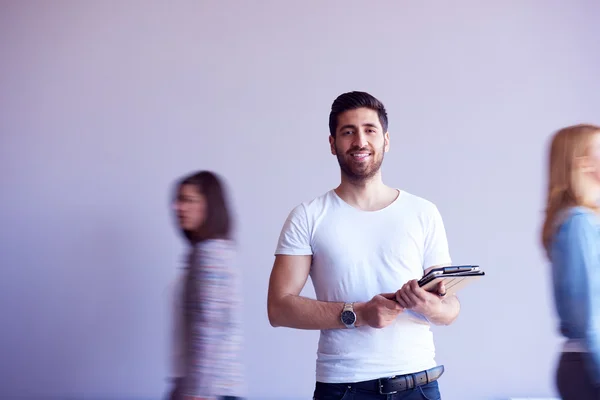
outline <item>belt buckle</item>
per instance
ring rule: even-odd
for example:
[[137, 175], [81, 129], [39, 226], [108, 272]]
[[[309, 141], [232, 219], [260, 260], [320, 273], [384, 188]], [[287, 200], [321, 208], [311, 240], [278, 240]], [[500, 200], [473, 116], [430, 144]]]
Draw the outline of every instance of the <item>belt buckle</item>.
[[[387, 395], [394, 394], [398, 393], [398, 391], [384, 392], [383, 390], [383, 386], [382, 382], [384, 379], [380, 378], [379, 380], [378, 378], [379, 393], [382, 395]], [[385, 378], [386, 381], [394, 378], [397, 376], [391, 376], [393, 377]]]

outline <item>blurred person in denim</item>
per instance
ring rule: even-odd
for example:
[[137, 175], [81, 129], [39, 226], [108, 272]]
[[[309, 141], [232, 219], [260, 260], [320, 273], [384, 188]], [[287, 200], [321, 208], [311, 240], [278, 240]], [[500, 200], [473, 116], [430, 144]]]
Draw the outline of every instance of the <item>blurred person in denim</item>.
[[177, 350], [181, 358], [170, 400], [220, 400], [241, 398], [246, 395], [246, 383], [242, 356], [243, 336], [241, 307], [242, 295], [239, 279], [240, 274], [235, 264], [235, 247], [231, 237], [231, 215], [228, 207], [224, 185], [217, 175], [208, 171], [200, 171], [182, 179], [177, 183], [174, 208], [178, 225], [190, 247], [187, 259], [187, 265], [182, 284], [179, 313], [181, 329], [176, 339]]
[[589, 125], [577, 125], [564, 128], [555, 133], [550, 144], [546, 215], [543, 227], [542, 242], [552, 267], [553, 289], [556, 310], [559, 320], [559, 329], [565, 340], [556, 372], [556, 386], [563, 400], [600, 400], [600, 220], [598, 216], [600, 195], [600, 127]]

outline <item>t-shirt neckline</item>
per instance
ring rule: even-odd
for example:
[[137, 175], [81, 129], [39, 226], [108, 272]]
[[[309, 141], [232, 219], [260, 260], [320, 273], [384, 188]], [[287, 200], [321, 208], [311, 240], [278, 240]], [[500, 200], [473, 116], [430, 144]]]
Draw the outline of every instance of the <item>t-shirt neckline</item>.
[[338, 202], [351, 209], [358, 212], [371, 214], [376, 213], [380, 213], [385, 211], [397, 204], [400, 198], [403, 197], [404, 191], [397, 188], [393, 188], [397, 191], [397, 196], [391, 203], [384, 207], [380, 209], [376, 210], [363, 210], [351, 205], [344, 200], [336, 193], [335, 189], [331, 189], [330, 192]]

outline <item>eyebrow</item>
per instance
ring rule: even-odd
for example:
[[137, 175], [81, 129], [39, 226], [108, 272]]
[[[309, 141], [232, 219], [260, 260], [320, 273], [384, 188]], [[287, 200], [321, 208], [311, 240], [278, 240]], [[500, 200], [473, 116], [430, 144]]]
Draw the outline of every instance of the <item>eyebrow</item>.
[[[346, 129], [355, 129], [356, 127], [356, 126], [351, 124], [347, 124], [339, 128], [340, 131]], [[365, 127], [370, 127], [378, 129], [378, 127], [376, 124], [370, 123], [365, 123], [361, 125]]]

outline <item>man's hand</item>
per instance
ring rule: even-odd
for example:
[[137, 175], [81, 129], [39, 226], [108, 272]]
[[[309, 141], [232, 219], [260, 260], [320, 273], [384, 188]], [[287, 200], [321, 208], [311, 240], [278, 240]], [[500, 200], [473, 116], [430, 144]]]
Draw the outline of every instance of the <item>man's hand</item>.
[[365, 303], [360, 303], [355, 305], [355, 311], [357, 315], [357, 326], [362, 326], [367, 325], [376, 328], [383, 328], [391, 324], [404, 309], [394, 300], [395, 294], [393, 293], [375, 295], [371, 300]]
[[442, 303], [446, 290], [443, 282], [440, 282], [437, 289], [437, 293], [431, 293], [419, 287], [417, 280], [411, 280], [403, 285], [401, 289], [396, 292], [395, 297], [399, 305], [404, 308], [409, 309], [423, 315], [429, 319], [434, 319], [442, 313], [443, 305]]

